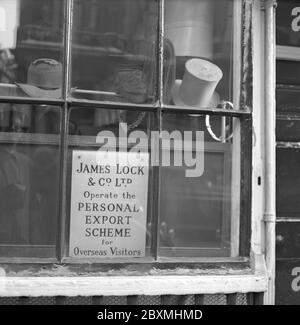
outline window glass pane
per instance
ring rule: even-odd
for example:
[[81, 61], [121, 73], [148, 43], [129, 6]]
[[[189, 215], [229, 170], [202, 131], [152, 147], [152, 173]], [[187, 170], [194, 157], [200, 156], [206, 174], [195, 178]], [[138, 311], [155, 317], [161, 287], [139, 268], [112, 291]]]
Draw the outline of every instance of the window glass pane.
[[203, 107], [223, 107], [232, 108], [229, 102], [226, 106], [222, 101], [232, 102], [233, 94], [233, 37], [234, 33], [233, 26], [233, 9], [234, 1], [230, 0], [165, 0], [164, 51], [165, 55], [164, 64], [164, 100], [166, 104], [172, 104], [183, 107], [186, 106]]
[[276, 100], [277, 122], [276, 133], [278, 141], [300, 141], [300, 114], [299, 116], [300, 108], [300, 92], [298, 86], [281, 86], [281, 88], [277, 88], [276, 93]]
[[[152, 220], [154, 195], [153, 194], [153, 168], [149, 166], [150, 154], [147, 138], [150, 130], [154, 128], [153, 113], [87, 108], [75, 108], [71, 110], [69, 118], [70, 128], [68, 156], [68, 175], [67, 204], [70, 216], [67, 227], [68, 231], [66, 247], [66, 255], [75, 258], [105, 258], [109, 259], [130, 258], [143, 258], [151, 255], [151, 233], [154, 226]], [[141, 154], [131, 152], [135, 144], [128, 142], [126, 150], [126, 129], [136, 144], [141, 139], [140, 148]], [[127, 151], [131, 158], [130, 163], [122, 163], [122, 158], [126, 157]], [[112, 157], [115, 152], [120, 161], [114, 161]], [[141, 160], [145, 159], [140, 168], [136, 168]], [[100, 151], [104, 144], [107, 149]], [[134, 132], [141, 132], [134, 136]]]
[[299, 11], [300, 1], [296, 0], [277, 0], [276, 21], [276, 44], [284, 46], [300, 46], [300, 40], [298, 32], [299, 32], [300, 21], [299, 17], [300, 9]]
[[76, 0], [74, 10], [74, 22], [72, 54], [72, 91], [74, 97], [105, 101], [114, 101], [130, 103], [151, 103], [155, 102], [156, 84], [156, 57], [158, 10], [158, 1], [151, 0]]
[[60, 136], [60, 107], [14, 104], [0, 104], [0, 194], [0, 256], [33, 257], [54, 257], [59, 203], [59, 175], [60, 157], [59, 150]]
[[64, 0], [0, 0], [0, 96], [18, 96], [40, 98], [60, 98], [62, 86], [62, 66], [63, 38]]
[[277, 84], [282, 84], [299, 85], [300, 83], [299, 75], [300, 73], [300, 62], [289, 61], [281, 60], [277, 60], [276, 63], [276, 78]]
[[296, 260], [300, 257], [300, 223], [298, 222], [289, 223], [285, 222], [278, 222], [276, 226], [276, 249], [277, 257], [280, 259], [288, 258], [292, 258]]
[[277, 159], [276, 163], [277, 167], [277, 186], [276, 184], [277, 197], [276, 195], [277, 200], [276, 204], [277, 210], [277, 217], [282, 218], [299, 218], [300, 212], [300, 202], [299, 198], [300, 192], [300, 177], [299, 173], [300, 155], [300, 149], [284, 148], [277, 148]]
[[282, 88], [278, 87], [277, 86], [276, 95], [276, 107], [277, 113], [284, 114], [291, 114], [300, 112], [300, 88], [297, 86], [282, 86]]
[[[231, 233], [239, 234], [239, 230], [233, 221], [240, 217], [236, 214], [236, 207], [239, 203], [239, 178], [240, 168], [237, 157], [240, 153], [238, 142], [238, 121], [231, 118], [217, 117], [201, 115], [186, 116], [173, 114], [166, 114], [163, 119], [163, 129], [168, 132], [167, 138], [175, 138], [174, 145], [171, 151], [171, 163], [167, 165], [162, 164], [161, 176], [160, 230], [159, 255], [164, 256], [198, 257], [209, 256], [231, 256], [231, 245], [237, 245], [237, 242], [231, 243]], [[162, 154], [168, 154], [167, 146], [168, 142], [162, 144]], [[233, 167], [235, 171], [232, 176]], [[224, 137], [222, 141], [221, 133]]]
[[300, 116], [290, 117], [283, 117], [279, 116], [281, 117], [277, 117], [276, 124], [276, 133], [277, 141], [284, 141], [299, 142], [300, 140]]

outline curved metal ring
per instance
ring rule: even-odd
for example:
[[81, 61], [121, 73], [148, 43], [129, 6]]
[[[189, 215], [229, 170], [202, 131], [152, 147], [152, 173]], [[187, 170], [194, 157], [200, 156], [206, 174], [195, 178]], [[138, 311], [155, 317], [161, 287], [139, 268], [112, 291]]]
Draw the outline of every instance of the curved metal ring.
[[[211, 127], [210, 120], [210, 115], [206, 115], [205, 120], [205, 122], [207, 130], [213, 139], [219, 142], [222, 142], [223, 140], [227, 141], [233, 138], [233, 133], [229, 136], [224, 139], [221, 139], [223, 138], [217, 136], [213, 131]], [[228, 101], [223, 101], [223, 106], [225, 109], [228, 104], [230, 107], [230, 109], [232, 109], [234, 108], [232, 103]]]

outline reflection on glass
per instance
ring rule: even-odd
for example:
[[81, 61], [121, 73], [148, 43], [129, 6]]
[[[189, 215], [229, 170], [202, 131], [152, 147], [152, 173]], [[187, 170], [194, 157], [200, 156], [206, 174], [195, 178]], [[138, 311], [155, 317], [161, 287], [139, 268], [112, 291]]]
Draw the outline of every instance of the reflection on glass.
[[46, 134], [60, 134], [60, 107], [58, 107], [47, 105], [38, 105], [20, 104], [0, 103], [0, 132], [14, 132], [23, 133], [31, 134], [29, 133], [37, 134], [35, 133]]
[[232, 67], [233, 27], [233, 0], [165, 0], [165, 43], [164, 48], [165, 52], [164, 69], [164, 100], [166, 104], [171, 104], [183, 107], [188, 106], [200, 108], [213, 107], [229, 108], [225, 102], [232, 102]]
[[[101, 161], [94, 159], [104, 144], [108, 154], [119, 152], [120, 157], [124, 157], [124, 151], [130, 152], [133, 146], [127, 138], [135, 131], [142, 132], [146, 139], [146, 143], [142, 147], [141, 152], [150, 154], [147, 138], [154, 127], [152, 113], [96, 108], [74, 108], [70, 110], [69, 121], [69, 134], [75, 124], [78, 132], [68, 137], [69, 145], [68, 149], [67, 198], [68, 215], [70, 215], [67, 226], [68, 230], [65, 255], [75, 258], [121, 258], [144, 257], [137, 255], [112, 255], [110, 247], [126, 248], [131, 245], [138, 250], [146, 250], [145, 256], [150, 257], [151, 235], [153, 226], [152, 217], [154, 195], [153, 194], [153, 170], [150, 165], [147, 183], [144, 175], [125, 175], [117, 174], [114, 164], [106, 161], [106, 155], [102, 156]], [[128, 226], [131, 230], [131, 238], [125, 238], [121, 239], [116, 236], [111, 237], [107, 232], [124, 227], [124, 220], [129, 216]], [[118, 204], [123, 207], [127, 202], [132, 208], [136, 203], [137, 211], [115, 211], [114, 207]], [[133, 180], [133, 186], [123, 186], [114, 182], [123, 177]], [[81, 252], [85, 249], [97, 250], [97, 255], [83, 256], [77, 248], [81, 245]], [[96, 205], [95, 211], [89, 211], [88, 205], [82, 206], [79, 211], [78, 202]], [[106, 132], [104, 136], [106, 140], [102, 144], [97, 137], [101, 132]], [[81, 244], [74, 247], [77, 236], [84, 236]], [[87, 186], [90, 177], [97, 182], [91, 186]], [[114, 185], [106, 184], [107, 179], [112, 180]], [[106, 207], [111, 203], [111, 211]], [[101, 255], [100, 251], [105, 251], [106, 255]], [[103, 209], [97, 208], [103, 203]], [[119, 220], [120, 224], [115, 224], [115, 220]], [[76, 227], [76, 224], [81, 222], [80, 226]], [[90, 193], [84, 197], [83, 193]], [[134, 193], [136, 198], [130, 197]], [[91, 195], [98, 195], [92, 199]], [[140, 143], [138, 138], [135, 143]], [[79, 183], [78, 178], [82, 177]]]
[[298, 259], [300, 256], [300, 222], [294, 222], [292, 227], [289, 222], [278, 222], [276, 225], [276, 253], [279, 258], [289, 258]]
[[[141, 130], [148, 134], [151, 129], [151, 117], [152, 115], [143, 111], [134, 111], [111, 109], [102, 109], [86, 108], [84, 109], [73, 109], [69, 118], [69, 133], [74, 134], [94, 137], [95, 141], [97, 134], [101, 131], [111, 131], [115, 137], [118, 137], [120, 131], [125, 130], [124, 125], [127, 130], [128, 136], [133, 131]], [[74, 126], [76, 129], [76, 133], [74, 133]]]
[[[0, 251], [3, 256], [47, 257], [54, 256], [54, 250], [59, 203], [59, 142], [60, 108], [45, 106], [33, 106], [18, 104], [0, 104], [1, 123], [0, 142]], [[3, 246], [10, 245], [11, 249], [6, 248], [2, 251]]]
[[276, 80], [277, 84], [298, 85], [300, 84], [299, 73], [300, 75], [300, 62], [298, 61], [282, 60], [276, 60]]
[[300, 111], [300, 94], [299, 87], [295, 86], [291, 87], [292, 86], [282, 86], [282, 88], [277, 88], [276, 93], [276, 107], [277, 113], [296, 113]]
[[300, 138], [300, 117], [291, 117], [287, 118], [283, 117], [277, 117], [276, 122], [276, 136], [278, 141], [287, 141], [298, 142]]
[[299, 103], [300, 97], [299, 86], [285, 86], [281, 85], [281, 87], [277, 89], [276, 94], [276, 113], [277, 111], [276, 131], [277, 141], [293, 141], [298, 142], [300, 138], [300, 115], [299, 117], [300, 107]]
[[72, 77], [73, 95], [77, 97], [105, 101], [114, 101], [130, 103], [152, 103], [155, 99], [156, 48], [157, 44], [158, 3], [154, 0], [80, 0], [75, 1], [74, 14]]
[[0, 24], [0, 96], [18, 96], [40, 98], [60, 98], [62, 85], [62, 51], [63, 31], [62, 26], [64, 17], [63, 12], [64, 0], [0, 0], [0, 12], [2, 16]]
[[[161, 173], [161, 196], [159, 228], [160, 229], [159, 254], [165, 256], [198, 257], [209, 256], [230, 256], [230, 238], [232, 199], [232, 176], [231, 178], [233, 144], [232, 140], [233, 132], [232, 118], [216, 117], [210, 117], [209, 126], [207, 117], [203, 115], [193, 116], [181, 116], [173, 114], [167, 114], [163, 120], [163, 129], [170, 134], [177, 132], [176, 139], [181, 141], [174, 142], [174, 146], [171, 152], [171, 166], [163, 166]], [[186, 171], [193, 169], [200, 171], [203, 166], [203, 172], [193, 177], [187, 176]], [[203, 160], [197, 159], [203, 152], [198, 142], [204, 140], [204, 153]], [[193, 154], [194, 164], [189, 166], [187, 156]], [[203, 131], [203, 139], [196, 137], [196, 131]], [[179, 154], [182, 163], [178, 165]], [[190, 130], [191, 136], [184, 132]], [[175, 155], [177, 160], [175, 165]], [[235, 191], [240, 190], [236, 187]], [[207, 130], [210, 125], [210, 131]]]
[[[220, 145], [213, 148], [216, 152], [205, 151], [205, 172], [200, 178], [186, 178], [185, 173], [185, 167], [166, 167], [162, 169], [161, 202], [161, 216], [160, 227], [162, 231], [166, 233], [161, 236], [160, 245], [161, 248], [171, 248], [169, 254], [173, 254], [177, 255], [181, 253], [183, 257], [192, 253], [184, 253], [182, 249], [218, 248], [220, 256], [226, 255], [229, 243], [229, 234], [227, 233], [229, 226], [225, 224], [230, 222], [230, 213], [228, 209], [230, 193], [230, 179], [225, 179], [229, 177], [230, 169], [230, 147], [225, 145]], [[160, 254], [168, 254], [166, 249]], [[198, 251], [194, 256], [201, 255]]]

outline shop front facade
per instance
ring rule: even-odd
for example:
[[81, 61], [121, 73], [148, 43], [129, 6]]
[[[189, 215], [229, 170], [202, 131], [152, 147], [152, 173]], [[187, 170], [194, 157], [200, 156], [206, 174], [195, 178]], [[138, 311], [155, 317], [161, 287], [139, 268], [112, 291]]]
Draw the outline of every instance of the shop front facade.
[[299, 258], [298, 177], [297, 163], [299, 151], [298, 126], [299, 59], [300, 1], [198, 0], [0, 0], [0, 303], [102, 304], [291, 304], [300, 302]]

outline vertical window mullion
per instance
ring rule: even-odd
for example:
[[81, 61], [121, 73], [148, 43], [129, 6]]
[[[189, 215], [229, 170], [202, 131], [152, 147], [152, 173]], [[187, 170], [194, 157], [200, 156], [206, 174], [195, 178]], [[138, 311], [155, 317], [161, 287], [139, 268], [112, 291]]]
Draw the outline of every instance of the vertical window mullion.
[[158, 92], [159, 108], [162, 108], [163, 102], [163, 74], [164, 54], [164, 50], [163, 52], [164, 46], [164, 6], [165, 0], [159, 0], [159, 6], [158, 10], [159, 14], [158, 29], [158, 52], [157, 50], [158, 56], [158, 82], [157, 80], [158, 86]]
[[71, 84], [71, 46], [72, 36], [73, 14], [74, 0], [66, 0], [65, 8], [65, 12], [64, 35], [64, 59], [63, 57], [64, 63], [64, 74], [63, 79], [64, 77], [63, 88], [63, 98], [66, 102], [67, 101], [69, 96], [69, 92], [71, 87], [70, 82]]
[[68, 101], [71, 78], [71, 48], [72, 28], [73, 8], [74, 0], [66, 0], [65, 4], [65, 8], [64, 39], [63, 44], [64, 48], [63, 67], [63, 92], [62, 96], [64, 103], [62, 107], [61, 130], [60, 155], [60, 189], [59, 220], [58, 225], [57, 248], [57, 257], [60, 262], [63, 259], [65, 246], [66, 222], [67, 215], [66, 214], [66, 193], [67, 171], [68, 147], [68, 118], [69, 108]]
[[69, 106], [67, 102], [62, 106], [61, 130], [60, 153], [60, 186], [59, 190], [60, 194], [59, 213], [58, 232], [57, 241], [57, 257], [60, 262], [63, 259], [64, 253], [66, 226], [66, 192], [67, 173], [68, 143], [68, 116]]
[[[164, 33], [164, 0], [159, 0], [158, 7], [159, 5], [158, 12], [159, 12], [158, 19], [158, 38], [157, 61], [158, 63], [157, 76], [158, 94], [157, 92], [158, 100], [158, 106], [155, 117], [157, 130], [159, 133], [162, 129], [162, 117], [163, 95], [163, 74], [164, 52], [164, 39], [163, 41]], [[161, 170], [160, 163], [159, 163], [161, 152], [161, 139], [159, 139], [158, 146], [159, 147], [154, 149], [155, 155], [156, 167], [154, 167], [154, 184], [153, 189], [155, 194], [153, 203], [154, 207], [154, 211], [153, 215], [154, 221], [152, 241], [152, 251], [155, 258], [157, 261], [158, 253], [159, 232], [160, 210], [160, 192]]]
[[[230, 221], [231, 255], [233, 257], [239, 256], [240, 232], [240, 210], [241, 188], [241, 126], [240, 119], [234, 117], [233, 122], [233, 128], [234, 136], [232, 141], [233, 145], [233, 149], [232, 170], [235, 171], [232, 175], [232, 188], [231, 192], [232, 198], [231, 220]], [[240, 100], [241, 78], [242, 64], [241, 55], [242, 33], [242, 28], [243, 24], [242, 17], [242, 8], [243, 4], [240, 2], [235, 0], [233, 4], [233, 15], [234, 13], [233, 22], [233, 70], [232, 77], [233, 75], [232, 86], [233, 104], [234, 108], [240, 108]]]

